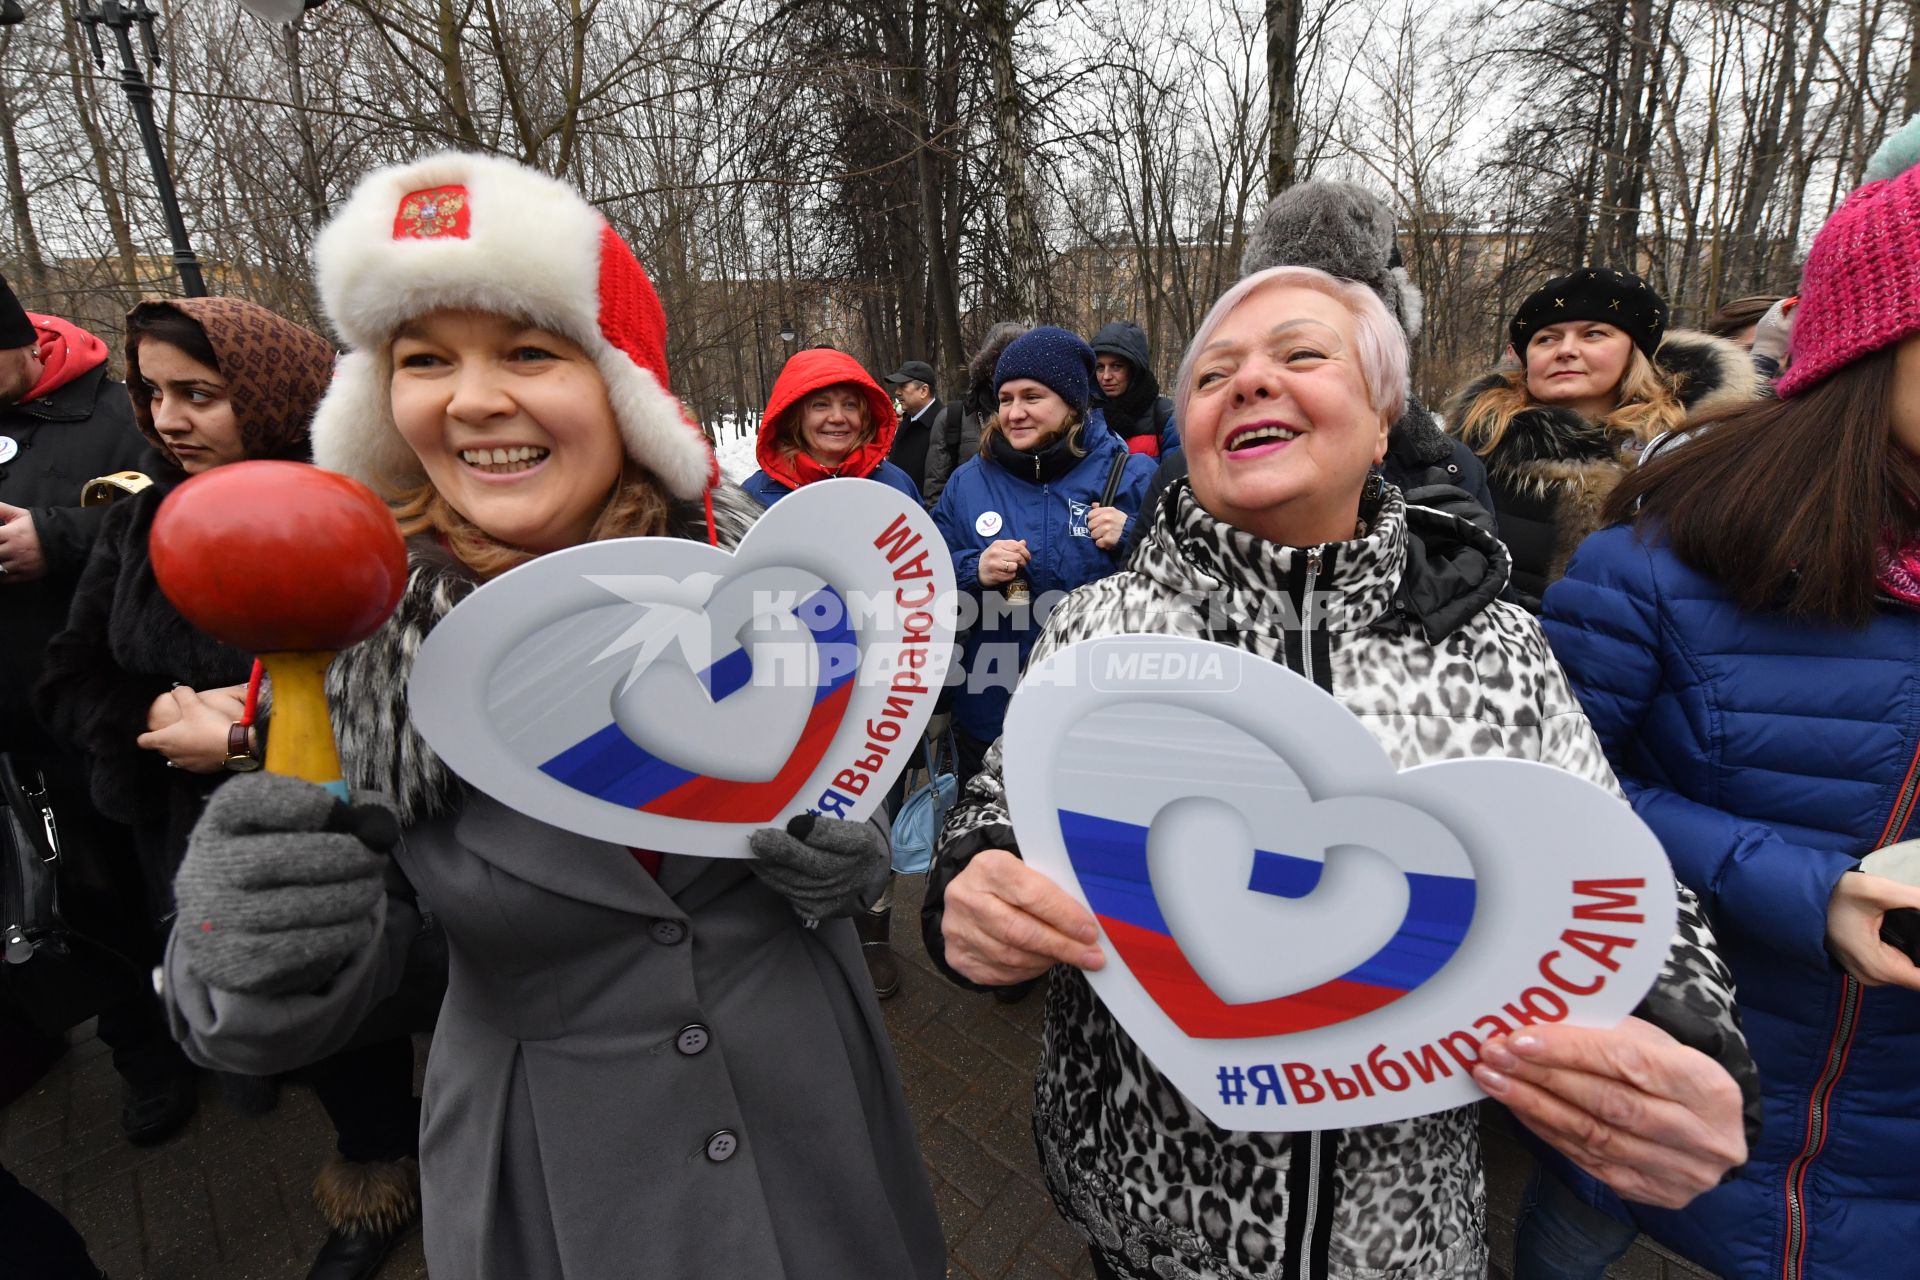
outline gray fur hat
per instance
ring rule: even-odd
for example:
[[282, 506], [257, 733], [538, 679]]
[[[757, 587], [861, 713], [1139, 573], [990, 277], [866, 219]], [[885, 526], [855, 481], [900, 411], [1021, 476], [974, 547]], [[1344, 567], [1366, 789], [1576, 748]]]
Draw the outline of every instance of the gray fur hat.
[[1242, 261], [1242, 276], [1281, 265], [1314, 267], [1335, 276], [1366, 285], [1379, 295], [1411, 341], [1421, 330], [1424, 298], [1403, 267], [1396, 242], [1397, 220], [1387, 203], [1356, 184], [1316, 179], [1294, 185], [1273, 198], [1253, 225]]

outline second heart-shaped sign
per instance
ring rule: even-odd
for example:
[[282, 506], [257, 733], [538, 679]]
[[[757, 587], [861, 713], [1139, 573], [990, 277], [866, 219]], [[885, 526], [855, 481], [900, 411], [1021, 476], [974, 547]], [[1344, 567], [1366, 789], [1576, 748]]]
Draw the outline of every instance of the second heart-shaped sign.
[[1619, 797], [1550, 765], [1511, 759], [1454, 759], [1398, 771], [1365, 727], [1328, 694], [1280, 665], [1223, 645], [1182, 638], [1122, 636], [1073, 644], [1030, 668], [1009, 709], [1003, 741], [1006, 794], [1023, 859], [1064, 886], [1097, 917], [1108, 965], [1087, 975], [1100, 999], [1159, 1069], [1213, 1122], [1235, 1130], [1295, 1131], [1389, 1122], [1472, 1102], [1482, 1096], [1467, 1073], [1482, 1040], [1539, 1021], [1611, 1026], [1633, 1010], [1658, 976], [1677, 918], [1672, 873], [1659, 841]]
[[914, 755], [952, 656], [954, 578], [950, 555], [930, 517], [913, 499], [876, 482], [847, 479], [806, 485], [763, 515], [733, 552], [674, 537], [593, 542], [541, 556], [480, 588], [444, 617], [422, 646], [408, 687], [412, 719], [424, 739], [464, 781], [531, 817], [590, 837], [657, 851], [716, 857], [748, 857], [750, 833], [810, 810], [848, 819], [867, 818]]

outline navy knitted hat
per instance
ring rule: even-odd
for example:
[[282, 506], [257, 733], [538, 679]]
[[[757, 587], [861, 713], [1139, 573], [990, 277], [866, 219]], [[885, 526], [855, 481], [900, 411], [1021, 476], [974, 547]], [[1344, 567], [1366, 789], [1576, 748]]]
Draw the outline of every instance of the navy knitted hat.
[[994, 386], [996, 393], [1004, 383], [1018, 379], [1033, 379], [1054, 391], [1072, 408], [1084, 414], [1089, 406], [1095, 357], [1092, 348], [1078, 335], [1059, 327], [1043, 326], [1032, 329], [1009, 344], [1002, 353], [995, 367]]

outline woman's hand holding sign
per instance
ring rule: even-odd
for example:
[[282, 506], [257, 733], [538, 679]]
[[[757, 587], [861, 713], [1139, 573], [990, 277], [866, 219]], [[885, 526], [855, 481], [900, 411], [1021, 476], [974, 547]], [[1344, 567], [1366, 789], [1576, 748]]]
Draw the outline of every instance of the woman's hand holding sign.
[[1740, 1088], [1721, 1065], [1640, 1018], [1630, 1017], [1614, 1029], [1549, 1024], [1485, 1043], [1473, 1077], [1541, 1138], [1627, 1199], [1674, 1210], [1683, 1207], [1747, 1159]]
[[948, 963], [965, 978], [984, 985], [1006, 986], [1040, 976], [1058, 962], [1096, 971], [1106, 963], [1097, 943], [1098, 928], [1090, 912], [1049, 878], [1004, 849], [988, 849], [976, 855], [946, 889], [943, 928]]

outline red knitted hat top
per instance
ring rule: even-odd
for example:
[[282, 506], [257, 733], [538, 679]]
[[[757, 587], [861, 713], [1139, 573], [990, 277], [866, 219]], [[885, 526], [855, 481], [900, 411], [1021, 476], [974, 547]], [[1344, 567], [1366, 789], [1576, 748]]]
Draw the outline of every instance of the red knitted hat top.
[[1877, 153], [1867, 172], [1872, 180], [1855, 191], [1817, 233], [1804, 269], [1798, 308], [1793, 313], [1789, 369], [1776, 385], [1777, 394], [1788, 398], [1812, 387], [1845, 366], [1920, 331], [1920, 163], [1920, 116], [1916, 116]]

